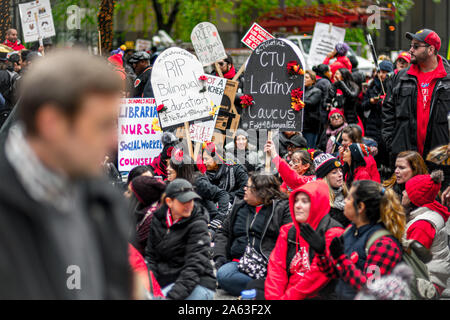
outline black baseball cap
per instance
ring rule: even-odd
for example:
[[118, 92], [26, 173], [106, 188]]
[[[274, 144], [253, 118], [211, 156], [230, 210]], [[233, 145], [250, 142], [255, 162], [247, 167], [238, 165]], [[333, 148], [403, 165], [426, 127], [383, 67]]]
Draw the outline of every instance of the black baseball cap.
[[432, 30], [428, 29], [423, 29], [418, 31], [414, 34], [409, 32], [406, 33], [406, 38], [410, 40], [414, 39], [418, 41], [426, 43], [435, 47], [438, 52], [441, 46], [441, 40], [437, 33]]
[[178, 200], [183, 203], [190, 201], [194, 199], [202, 199], [198, 194], [194, 192], [194, 189], [191, 183], [184, 179], [176, 179], [170, 182], [165, 191], [167, 197]]

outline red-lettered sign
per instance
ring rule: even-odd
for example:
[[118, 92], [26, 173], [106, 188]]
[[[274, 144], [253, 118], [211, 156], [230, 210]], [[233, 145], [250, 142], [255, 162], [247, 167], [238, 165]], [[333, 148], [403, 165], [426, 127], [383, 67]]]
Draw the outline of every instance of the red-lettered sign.
[[253, 23], [253, 24], [241, 41], [242, 42], [252, 50], [253, 50], [261, 43], [267, 40], [275, 38], [272, 35], [259, 25], [257, 23]]

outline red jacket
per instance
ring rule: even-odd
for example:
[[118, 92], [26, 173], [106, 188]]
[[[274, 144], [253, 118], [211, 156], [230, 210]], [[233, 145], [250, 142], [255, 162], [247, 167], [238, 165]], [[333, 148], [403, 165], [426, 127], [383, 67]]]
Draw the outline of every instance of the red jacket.
[[316, 179], [316, 175], [309, 176], [299, 175], [296, 171], [292, 169], [286, 161], [279, 156], [276, 156], [272, 161], [275, 165], [283, 181], [281, 188], [284, 191], [289, 193], [289, 189], [294, 190]]
[[[372, 180], [381, 183], [381, 180], [380, 175], [378, 171], [376, 162], [373, 156], [369, 155], [369, 156], [364, 158], [365, 162], [366, 162], [366, 166], [361, 166], [355, 169], [353, 181], [360, 180]], [[346, 179], [347, 181], [347, 176]]]
[[[300, 300], [316, 296], [319, 291], [326, 286], [331, 279], [319, 270], [317, 263], [318, 257], [314, 257], [311, 264], [309, 262], [309, 244], [301, 237], [298, 223], [295, 219], [295, 216], [293, 208], [296, 195], [300, 192], [308, 194], [311, 200], [311, 204], [309, 216], [306, 222], [310, 224], [312, 228], [316, 230], [320, 222], [328, 213], [330, 209], [328, 185], [322, 180], [318, 180], [309, 183], [293, 191], [290, 196], [290, 202], [291, 214], [293, 222], [285, 225], [281, 227], [279, 236], [276, 245], [269, 258], [268, 269], [265, 285], [265, 298], [269, 300]], [[288, 248], [288, 231], [293, 225], [296, 229], [297, 243], [301, 244], [297, 248], [297, 254], [293, 259], [290, 266], [286, 266], [286, 256]], [[333, 238], [340, 236], [345, 231], [341, 228], [332, 228], [325, 232], [326, 247], [328, 248]], [[288, 267], [291, 271], [291, 275], [288, 279]]]
[[[337, 57], [335, 62], [330, 65], [330, 70], [332, 74], [331, 80], [333, 78], [336, 71], [342, 68], [347, 68], [351, 73], [352, 71], [352, 65], [348, 57], [344, 56], [339, 56], [341, 57]], [[323, 64], [329, 65], [331, 59], [327, 57], [324, 59]]]

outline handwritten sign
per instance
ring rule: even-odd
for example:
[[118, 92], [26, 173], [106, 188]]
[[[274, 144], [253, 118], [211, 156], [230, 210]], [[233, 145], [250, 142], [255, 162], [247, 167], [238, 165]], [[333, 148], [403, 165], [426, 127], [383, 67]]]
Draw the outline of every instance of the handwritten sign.
[[214, 119], [204, 122], [195, 123], [190, 125], [190, 137], [192, 141], [199, 142], [204, 142], [211, 141], [222, 101], [222, 100], [227, 82], [227, 79], [213, 76], [211, 75], [206, 75], [207, 77], [206, 84], [207, 92], [209, 95], [213, 104], [218, 107], [215, 112]]
[[24, 42], [28, 43], [31, 42], [38, 41], [39, 37], [43, 38], [42, 39], [54, 36], [56, 35], [53, 21], [51, 5], [49, 0], [40, 0], [21, 4], [19, 4], [19, 8], [23, 32], [24, 38]]
[[344, 42], [346, 30], [342, 28], [332, 26], [331, 29], [329, 24], [327, 24], [316, 22], [315, 26], [308, 59], [308, 65], [311, 66], [317, 65], [322, 63], [326, 57], [329, 52], [333, 51], [337, 43]]
[[296, 61], [303, 69], [305, 64], [304, 59], [299, 48], [289, 40], [281, 39], [271, 39], [260, 44], [253, 52], [249, 59], [246, 71], [246, 75], [244, 83], [244, 93], [253, 96], [254, 104], [249, 107], [243, 109], [240, 126], [245, 130], [250, 129], [279, 129], [282, 131], [302, 131], [303, 111], [296, 111], [291, 108], [291, 91], [298, 88], [304, 91], [304, 75], [290, 76], [287, 69], [287, 64], [291, 61]]
[[263, 42], [274, 38], [272, 35], [259, 25], [256, 23], [254, 23], [245, 35], [241, 40], [244, 44], [252, 50], [256, 49], [257, 46]]
[[199, 60], [203, 66], [207, 66], [215, 63], [215, 62], [226, 58], [227, 56], [217, 28], [211, 23], [207, 22], [202, 22], [195, 26], [191, 34], [191, 41], [193, 45], [194, 49]]
[[211, 120], [213, 117], [209, 114], [212, 110], [213, 106], [209, 95], [201, 90], [203, 86], [198, 78], [204, 74], [203, 67], [194, 55], [183, 49], [175, 47], [172, 47], [162, 52], [157, 58], [153, 67], [151, 81], [157, 106], [163, 104], [167, 110], [158, 113], [162, 128], [173, 127], [190, 121], [199, 120]]
[[138, 51], [147, 51], [151, 50], [151, 48], [152, 42], [149, 40], [141, 39], [137, 39], [136, 41], [135, 50]]
[[140, 99], [123, 99], [120, 109], [118, 125], [118, 135], [119, 139], [118, 150], [118, 159], [119, 171], [129, 171], [133, 168], [139, 165], [150, 165], [153, 159], [159, 155], [163, 148], [161, 141], [162, 131], [155, 131], [152, 123], [158, 120], [158, 115], [156, 108], [155, 99], [149, 98], [142, 98]]

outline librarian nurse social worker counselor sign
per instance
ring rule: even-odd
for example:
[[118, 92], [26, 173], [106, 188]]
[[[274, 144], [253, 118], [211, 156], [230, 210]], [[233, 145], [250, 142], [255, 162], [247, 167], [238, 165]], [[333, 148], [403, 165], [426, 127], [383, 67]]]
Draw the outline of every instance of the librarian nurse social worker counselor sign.
[[200, 77], [204, 75], [203, 67], [194, 55], [183, 49], [175, 47], [172, 47], [162, 52], [157, 59], [153, 67], [151, 81], [158, 110], [159, 120], [163, 129], [169, 128], [173, 128], [190, 121], [212, 118], [210, 114], [213, 108], [209, 95], [203, 89]]
[[129, 171], [133, 168], [139, 165], [150, 165], [155, 157], [159, 155], [163, 148], [161, 141], [162, 131], [158, 130], [158, 115], [156, 108], [155, 99], [149, 98], [123, 99], [121, 104], [118, 125], [118, 158], [119, 172]]
[[304, 88], [304, 71], [305, 62], [299, 48], [289, 40], [281, 39], [270, 39], [260, 44], [253, 52], [248, 61], [244, 83], [244, 94], [251, 97], [252, 103], [242, 107], [241, 126], [244, 130], [251, 129], [279, 129], [283, 131], [302, 131], [303, 111], [302, 103]]

